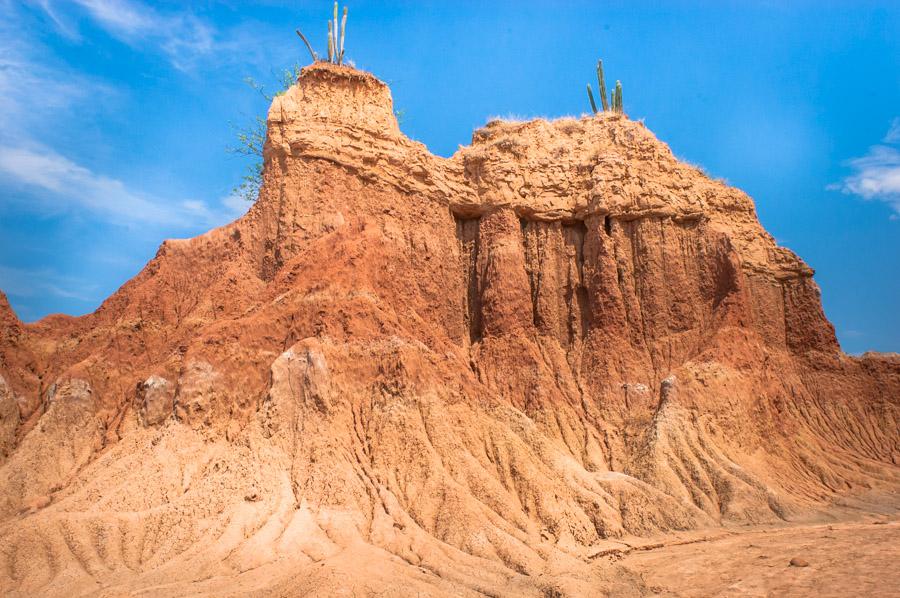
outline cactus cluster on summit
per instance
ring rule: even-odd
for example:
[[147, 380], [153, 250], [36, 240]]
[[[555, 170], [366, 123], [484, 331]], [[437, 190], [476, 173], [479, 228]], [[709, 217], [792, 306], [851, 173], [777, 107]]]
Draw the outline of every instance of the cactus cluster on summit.
[[[610, 100], [607, 101], [605, 79], [603, 69], [602, 58], [597, 65], [598, 90], [600, 95], [602, 108], [603, 111], [623, 112], [622, 95], [622, 87], [621, 82], [617, 80], [614, 91], [610, 95]], [[592, 111], [596, 115], [599, 111], [596, 104], [591, 86], [587, 84], [587, 91]]]
[[[346, 5], [343, 10], [343, 15], [339, 26], [338, 21], [339, 7], [337, 1], [334, 1], [333, 18], [328, 21], [328, 34], [327, 38], [328, 58], [328, 62], [335, 64], [343, 64], [344, 54], [344, 45], [348, 12]], [[306, 37], [298, 28], [296, 32], [306, 46], [314, 62], [320, 61], [319, 57]]]

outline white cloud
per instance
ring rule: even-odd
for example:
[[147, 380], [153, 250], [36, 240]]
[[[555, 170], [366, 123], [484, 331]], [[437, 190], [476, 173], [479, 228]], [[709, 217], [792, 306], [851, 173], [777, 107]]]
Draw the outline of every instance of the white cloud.
[[[136, 191], [124, 182], [97, 172], [62, 155], [39, 140], [55, 134], [47, 121], [69, 122], [76, 113], [75, 121], [84, 119], [86, 111], [106, 111], [110, 101], [121, 93], [109, 85], [75, 71], [54, 57], [40, 41], [31, 37], [23, 24], [20, 6], [0, 0], [0, 177], [4, 193], [0, 195], [0, 206], [24, 199], [19, 207], [43, 214], [72, 212], [90, 216], [100, 221], [131, 225], [151, 225], [163, 227], [194, 228], [218, 226], [241, 214], [232, 203], [222, 200], [209, 203], [195, 199], [175, 200]], [[138, 35], [150, 35], [149, 28], [171, 26], [169, 21], [134, 3], [79, 0], [88, 4], [111, 27]], [[36, 5], [46, 10], [59, 9], [50, 16], [62, 26], [66, 25], [61, 14], [66, 7], [51, 5], [52, 0], [37, 0]]]
[[888, 132], [883, 141], [886, 143], [900, 144], [900, 117], [893, 120], [890, 128]]
[[134, 3], [121, 0], [75, 0], [75, 2], [84, 8], [102, 25], [109, 31], [125, 37], [143, 36], [151, 32], [154, 27], [159, 24], [160, 18], [153, 13], [150, 9], [138, 3]]
[[849, 192], [860, 195], [867, 199], [895, 196], [900, 196], [900, 152], [896, 148], [884, 146], [874, 146], [866, 156], [852, 160], [848, 163], [858, 172], [845, 180], [845, 187]]
[[30, 36], [28, 30], [11, 4], [0, 2], [0, 138], [28, 137], [34, 129], [47, 125], [48, 115], [61, 121], [75, 106], [92, 110], [103, 110], [107, 101], [116, 95], [116, 91], [109, 85], [73, 70], [56, 58], [37, 40]]
[[78, 32], [54, 7], [51, 0], [32, 0], [32, 3], [41, 8], [54, 24], [59, 31], [66, 37], [74, 41], [80, 40], [80, 36]]
[[210, 54], [215, 48], [215, 31], [211, 25], [189, 13], [161, 13], [143, 3], [132, 0], [75, 0], [76, 4], [83, 8], [97, 24], [117, 39], [132, 46], [151, 44], [157, 45], [169, 58], [175, 67], [184, 70], [190, 67], [194, 59], [198, 56]]
[[238, 195], [233, 194], [223, 198], [220, 202], [223, 208], [224, 216], [234, 219], [244, 215], [248, 211], [252, 204]]
[[40, 148], [0, 146], [0, 177], [6, 178], [9, 182], [29, 191], [29, 208], [47, 212], [75, 210], [89, 213], [102, 221], [131, 225], [141, 224], [183, 227], [214, 226], [225, 223], [233, 211], [227, 206], [217, 206], [214, 211], [206, 203], [196, 200], [179, 201], [151, 196], [131, 190], [121, 181], [94, 172], [48, 149]]
[[884, 145], [877, 145], [870, 148], [868, 153], [864, 156], [850, 160], [847, 164], [855, 171], [839, 183], [831, 185], [827, 188], [858, 196], [868, 200], [875, 200], [887, 203], [896, 213], [900, 215], [900, 147], [900, 120], [895, 118], [884, 140]]
[[62, 275], [50, 269], [26, 270], [0, 265], [0, 286], [5, 294], [16, 297], [25, 298], [48, 295], [90, 303], [96, 301], [97, 285], [85, 285], [83, 279]]
[[[84, 120], [86, 111], [106, 111], [110, 100], [121, 93], [109, 85], [75, 71], [53, 56], [40, 41], [31, 37], [24, 24], [21, 8], [11, 3], [0, 0], [0, 172], [4, 193], [0, 195], [0, 207], [23, 198], [28, 201], [19, 206], [40, 213], [62, 213], [73, 210], [105, 222], [187, 228], [210, 227], [222, 224], [237, 215], [233, 207], [221, 202], [210, 204], [194, 199], [179, 201], [138, 192], [121, 181], [85, 167], [53, 150], [39, 140], [55, 134], [48, 122], [64, 122]], [[135, 35], [151, 35], [149, 29], [171, 27], [173, 23], [134, 3], [81, 0], [110, 26]], [[36, 0], [35, 5], [45, 10], [60, 27], [66, 26], [62, 14], [67, 7], [54, 5], [51, 0]]]
[[[182, 71], [193, 71], [200, 61], [204, 61], [203, 66], [204, 73], [238, 65], [252, 65], [256, 69], [268, 68], [273, 63], [285, 62], [295, 55], [296, 47], [280, 48], [277, 58], [272, 56], [273, 48], [258, 42], [273, 35], [271, 26], [248, 19], [221, 30], [205, 19], [187, 9], [178, 9], [179, 3], [170, 3], [163, 9], [141, 0], [30, 0], [30, 4], [43, 12], [63, 35], [74, 42], [82, 39], [77, 27], [77, 22], [88, 20], [114, 38], [140, 51], [162, 53], [173, 66]], [[0, 0], [0, 10], [4, 1]]]

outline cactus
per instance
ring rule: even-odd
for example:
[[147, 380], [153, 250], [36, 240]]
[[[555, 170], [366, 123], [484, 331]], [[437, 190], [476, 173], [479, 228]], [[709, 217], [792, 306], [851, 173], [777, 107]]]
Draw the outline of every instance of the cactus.
[[[598, 111], [594, 98], [590, 84], [587, 84], [587, 92], [592, 110], [595, 115]], [[605, 97], [603, 101], [605, 105]]]
[[334, 54], [335, 46], [334, 48], [333, 28], [332, 23], [329, 19], [328, 24], [328, 60], [331, 64], [335, 62]]
[[[598, 89], [601, 99], [603, 110], [608, 112], [609, 106], [607, 99], [607, 94], [603, 69], [602, 59], [598, 60], [597, 67]], [[596, 114], [596, 107], [594, 111]]]
[[309, 41], [299, 29], [295, 31], [304, 43], [310, 54], [312, 58], [313, 62], [318, 62], [319, 58], [317, 54], [314, 50]]
[[[607, 93], [602, 60], [598, 60], [596, 69], [598, 84], [598, 89], [602, 105], [602, 111], [612, 111], [618, 113], [623, 113], [622, 96], [622, 89], [621, 82], [617, 80], [614, 90], [610, 90], [609, 97]], [[592, 112], [597, 115], [598, 110], [591, 86], [587, 85], [587, 90]]]
[[334, 61], [336, 64], [338, 61], [338, 37], [339, 33], [338, 20], [338, 14], [339, 8], [337, 0], [335, 0], [333, 7], [333, 25], [332, 29], [333, 33]]
[[341, 64], [343, 63], [344, 51], [344, 42], [346, 30], [346, 25], [348, 12], [348, 8], [345, 6], [343, 10], [343, 15], [341, 23], [340, 46], [338, 57], [338, 63]]
[[[328, 18], [328, 37], [327, 41], [328, 55], [328, 62], [335, 64], [343, 64], [346, 28], [348, 13], [348, 8], [344, 6], [342, 19], [339, 24], [338, 18], [339, 12], [339, 6], [336, 0], [333, 7], [333, 18]], [[297, 28], [296, 33], [301, 38], [314, 62], [322, 60], [316, 52], [304, 34]]]

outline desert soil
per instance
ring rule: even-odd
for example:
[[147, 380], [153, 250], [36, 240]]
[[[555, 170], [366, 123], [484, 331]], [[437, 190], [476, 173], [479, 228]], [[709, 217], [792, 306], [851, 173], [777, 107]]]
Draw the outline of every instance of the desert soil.
[[[661, 546], [644, 550], [637, 548], [619, 560], [620, 564], [638, 573], [645, 585], [646, 595], [698, 597], [717, 596], [835, 596], [900, 596], [900, 524], [897, 520], [878, 519], [870, 521], [733, 530], [692, 538], [664, 539]], [[791, 560], [807, 562], [807, 566], [793, 566]]]

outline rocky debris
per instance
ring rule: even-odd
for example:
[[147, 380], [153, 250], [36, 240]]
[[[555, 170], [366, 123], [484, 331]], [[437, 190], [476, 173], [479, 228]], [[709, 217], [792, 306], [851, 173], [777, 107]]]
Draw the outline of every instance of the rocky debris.
[[16, 316], [11, 307], [5, 294], [0, 290], [0, 338], [7, 343], [14, 341], [21, 333], [22, 329], [21, 323]]
[[223, 419], [221, 414], [214, 413], [218, 409], [227, 407], [226, 397], [227, 391], [221, 374], [215, 370], [210, 363], [203, 361], [190, 361], [179, 377], [177, 395], [174, 399], [174, 409], [175, 417], [180, 421], [197, 428], [212, 425], [214, 419]]
[[52, 497], [45, 495], [39, 495], [37, 496], [33, 496], [26, 500], [23, 505], [23, 512], [30, 514], [33, 514], [49, 506], [52, 502]]
[[637, 412], [645, 412], [654, 408], [654, 406], [658, 406], [658, 401], [653, 397], [653, 393], [647, 384], [627, 382], [622, 384], [624, 405], [627, 410], [633, 410]]
[[167, 379], [153, 375], [137, 385], [136, 391], [139, 410], [139, 416], [143, 425], [148, 426], [158, 425], [173, 416], [175, 388]]
[[292, 351], [297, 364], [298, 386], [299, 395], [296, 399], [307, 403], [311, 403], [315, 408], [324, 413], [328, 413], [332, 406], [332, 401], [330, 397], [329, 376], [327, 362], [323, 354], [313, 340], [312, 345], [298, 346], [288, 351]]
[[[166, 241], [150, 263], [92, 314], [21, 324], [0, 300], [0, 369], [9, 387], [0, 398], [0, 440], [8, 455], [0, 465], [0, 592], [18, 594], [125, 593], [155, 591], [164, 583], [175, 594], [227, 594], [236, 579], [248, 593], [292, 595], [299, 586], [319, 594], [526, 595], [642, 592], [639, 578], [597, 557], [623, 545], [663, 546], [642, 538], [722, 525], [778, 523], [850, 501], [855, 491], [897, 502], [900, 404], [900, 359], [890, 355], [856, 358], [841, 354], [809, 268], [762, 230], [749, 197], [680, 162], [644, 126], [618, 114], [530, 122], [491, 121], [450, 159], [434, 156], [398, 129], [388, 87], [367, 72], [317, 63], [304, 69], [297, 84], [273, 101], [268, 117], [263, 186], [258, 201], [242, 219], [193, 239]], [[17, 517], [41, 496], [53, 497], [53, 507]]]
[[36, 426], [20, 441], [2, 466], [4, 478], [4, 493], [0, 502], [0, 516], [44, 507], [34, 507], [36, 497], [49, 496], [57, 490], [71, 483], [74, 476], [93, 459], [102, 446], [103, 428], [97, 416], [97, 404], [92, 387], [87, 381], [77, 378], [61, 378], [46, 392], [44, 412]]
[[660, 382], [659, 400], [658, 409], [662, 409], [671, 402], [674, 402], [677, 396], [677, 380], [674, 375], [671, 375]]
[[74, 413], [84, 411], [93, 411], [96, 407], [96, 401], [93, 390], [88, 381], [78, 378], [64, 378], [51, 385], [46, 394], [46, 408], [48, 410], [58, 405], [57, 410]]
[[789, 564], [793, 567], [797, 567], [801, 568], [809, 566], [809, 562], [803, 558], [795, 557], [790, 560]]
[[0, 375], [0, 463], [4, 462], [15, 446], [16, 436], [20, 422], [18, 402], [15, 399], [4, 378]]

